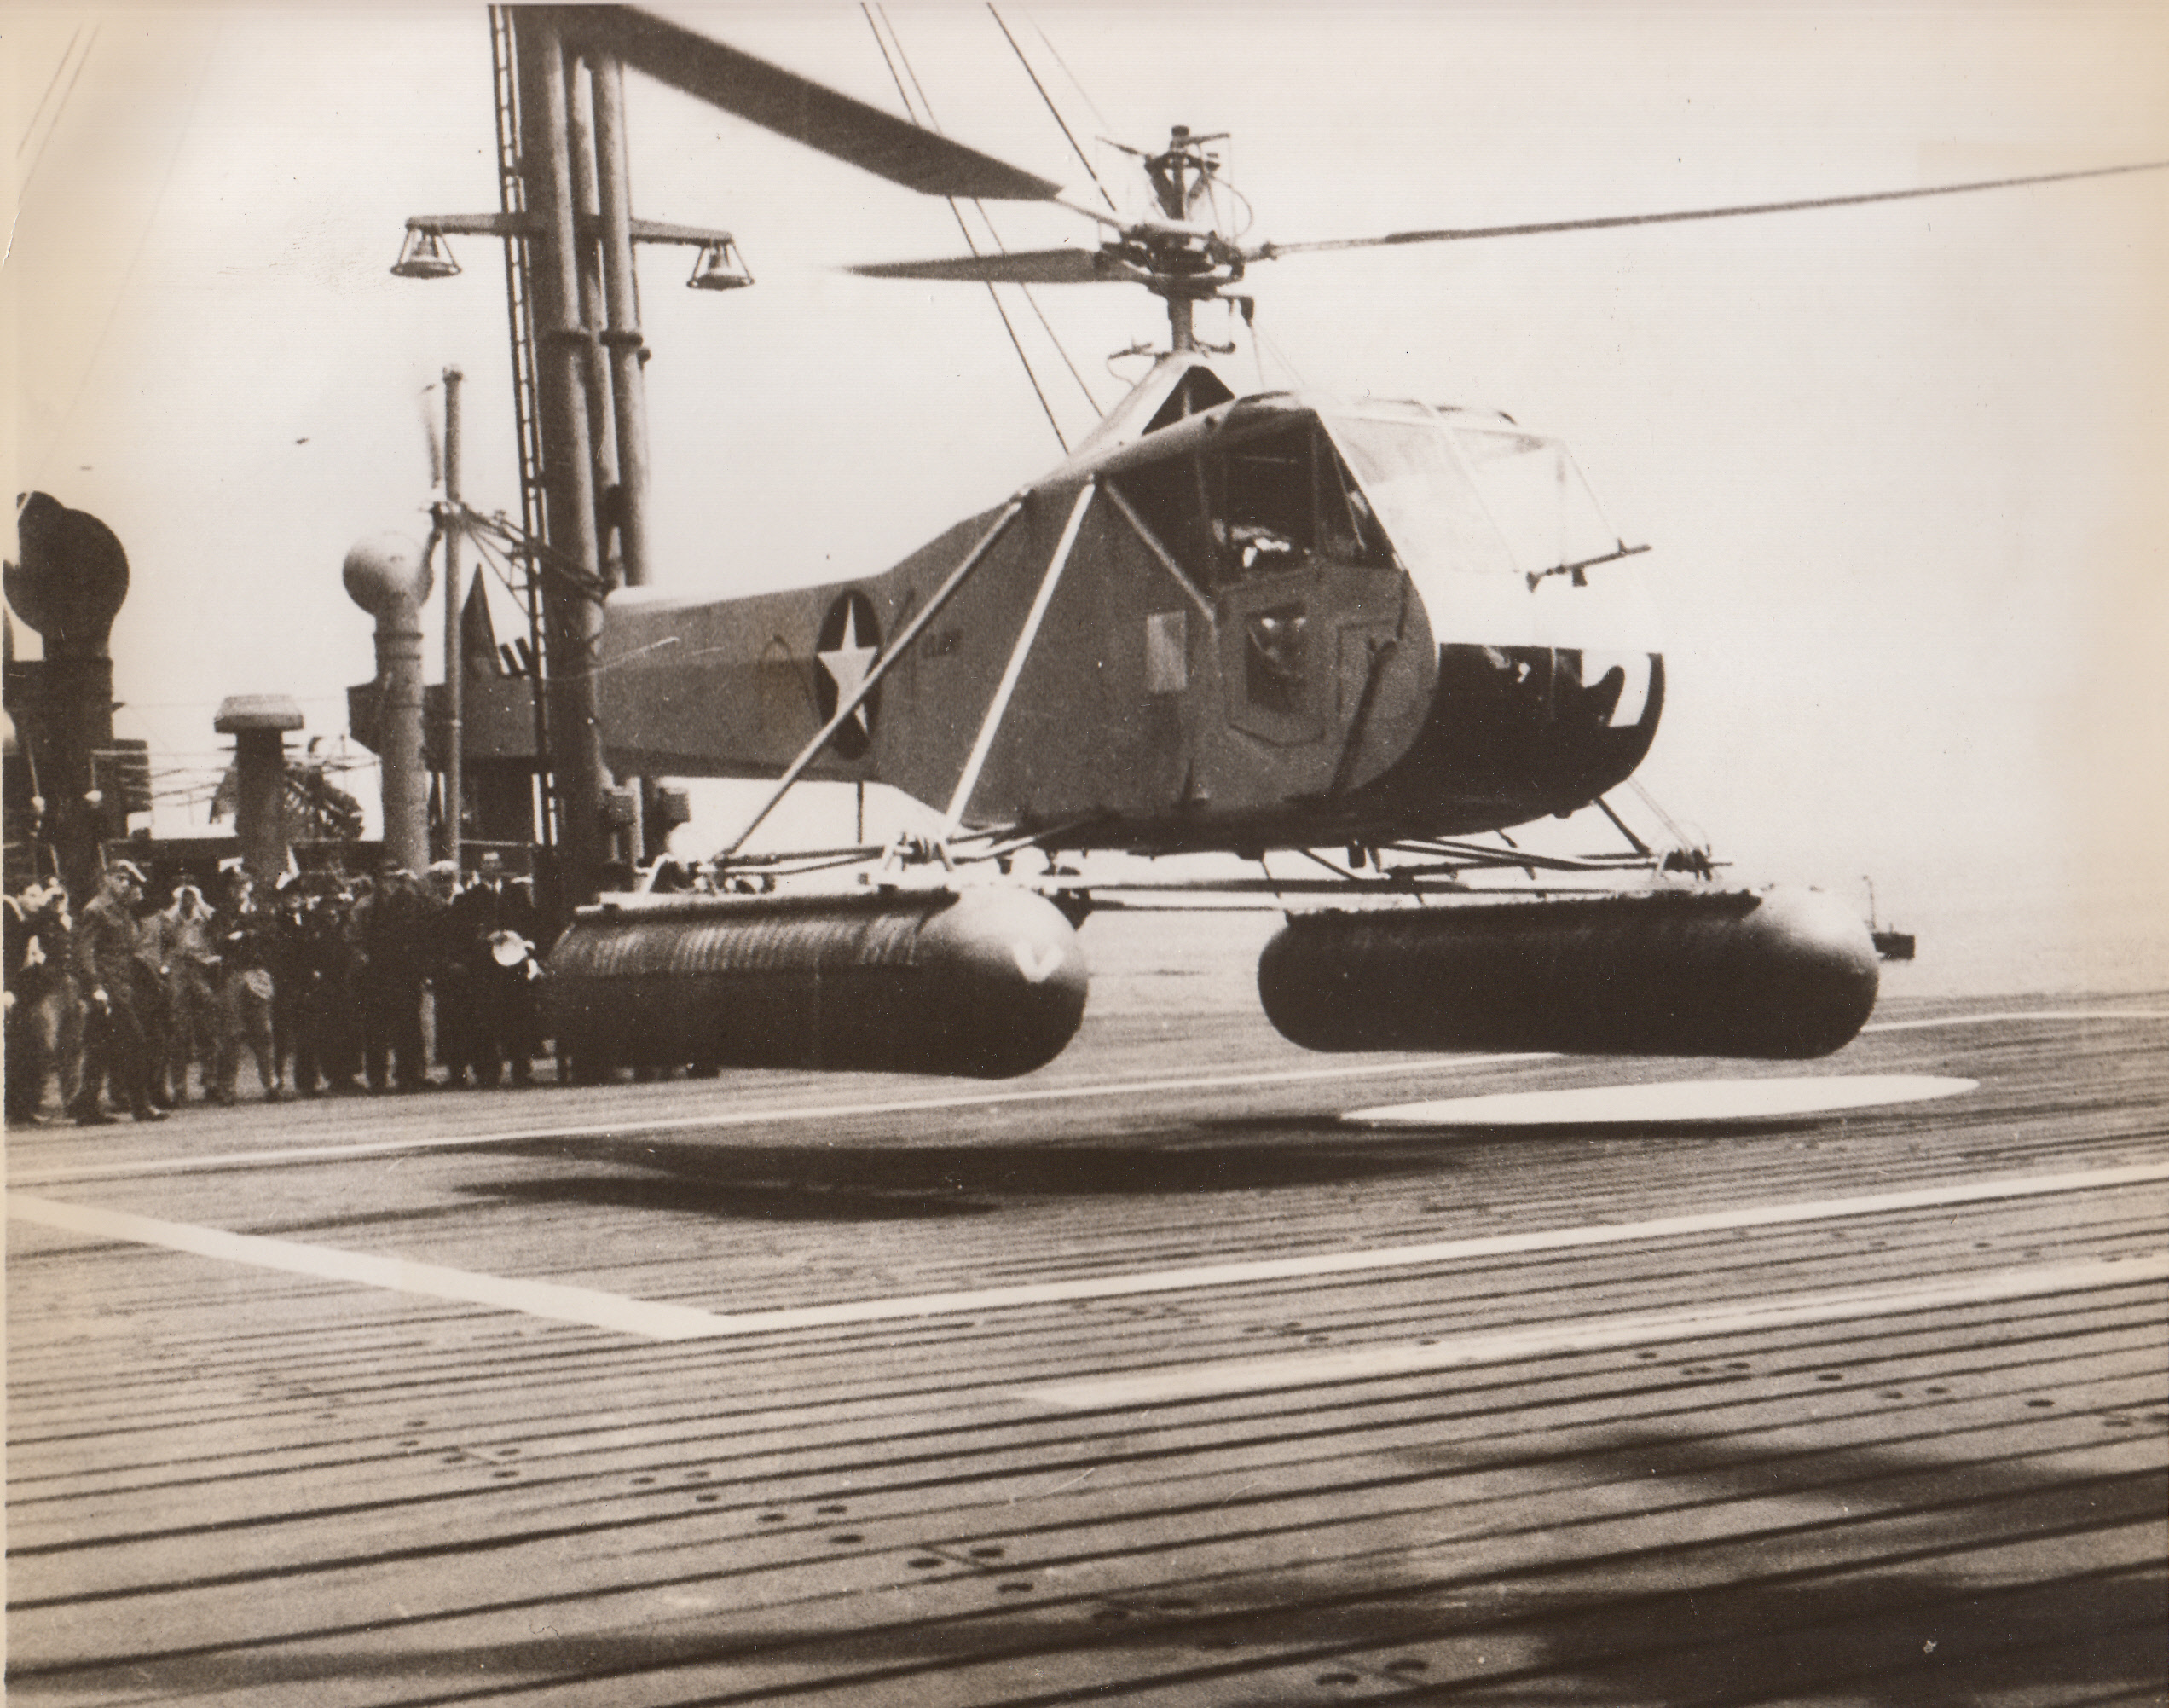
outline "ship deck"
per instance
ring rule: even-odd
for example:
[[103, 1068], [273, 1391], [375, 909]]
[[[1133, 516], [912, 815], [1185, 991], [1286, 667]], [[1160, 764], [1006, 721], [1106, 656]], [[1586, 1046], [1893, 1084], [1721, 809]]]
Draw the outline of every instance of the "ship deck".
[[[1108, 1012], [1047, 1071], [1007, 1085], [784, 1074], [186, 1110], [160, 1126], [23, 1130], [9, 1135], [9, 1687], [23, 1703], [541, 1704], [1329, 1703], [2160, 1702], [2169, 1336], [2169, 1001], [1888, 1002], [1867, 1034], [1818, 1064], [1304, 1055], [1250, 1013]], [[1711, 1120], [1351, 1126], [1345, 1112], [1380, 1103], [1630, 1083], [1870, 1075], [1956, 1077], [1974, 1087], [1907, 1104]]]

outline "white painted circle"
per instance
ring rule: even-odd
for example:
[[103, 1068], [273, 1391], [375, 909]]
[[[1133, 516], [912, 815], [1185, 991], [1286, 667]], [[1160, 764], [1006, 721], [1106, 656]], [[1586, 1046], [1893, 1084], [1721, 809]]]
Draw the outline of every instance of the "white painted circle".
[[1929, 1100], [1974, 1090], [1979, 1082], [1968, 1079], [1926, 1075], [1862, 1075], [1689, 1080], [1492, 1094], [1373, 1108], [1344, 1114], [1342, 1120], [1363, 1125], [1472, 1127], [1613, 1126], [1767, 1118]]

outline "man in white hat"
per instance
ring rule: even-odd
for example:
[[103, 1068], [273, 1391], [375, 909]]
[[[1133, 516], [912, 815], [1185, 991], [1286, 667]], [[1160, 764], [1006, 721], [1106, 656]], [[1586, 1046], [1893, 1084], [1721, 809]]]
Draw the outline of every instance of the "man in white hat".
[[213, 911], [196, 886], [184, 883], [176, 889], [172, 905], [159, 914], [164, 963], [168, 970], [169, 1008], [168, 1072], [176, 1103], [188, 1097], [189, 1064], [197, 1063], [201, 1094], [208, 1100], [216, 1086], [221, 1022], [218, 1002], [222, 958], [212, 936]]

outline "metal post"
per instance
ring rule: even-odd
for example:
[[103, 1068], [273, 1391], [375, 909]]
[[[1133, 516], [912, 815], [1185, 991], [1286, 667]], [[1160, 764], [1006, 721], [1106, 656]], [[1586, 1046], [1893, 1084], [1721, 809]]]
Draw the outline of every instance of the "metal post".
[[92, 752], [113, 745], [113, 663], [101, 634], [89, 646], [68, 640], [47, 641], [43, 679], [46, 699], [43, 724], [49, 744], [49, 818], [61, 876], [72, 892], [80, 898], [92, 893], [102, 871], [101, 841], [109, 830], [125, 823], [109, 815], [109, 803], [91, 804], [87, 797], [93, 787]]
[[[579, 323], [587, 335], [584, 350], [586, 403], [596, 518], [598, 567], [607, 586], [616, 586], [620, 574], [610, 556], [612, 513], [616, 506], [619, 480], [610, 398], [611, 381], [602, 344], [595, 334], [604, 320], [604, 287], [598, 240], [597, 163], [592, 97], [583, 98], [583, 85], [593, 78], [579, 54], [569, 49], [566, 61], [568, 130], [579, 284]], [[638, 857], [638, 825], [625, 830], [604, 830], [609, 858]]]
[[1176, 353], [1194, 350], [1194, 304], [1190, 298], [1170, 295], [1166, 299], [1171, 332], [1171, 348]]
[[[381, 764], [385, 852], [399, 866], [419, 874], [428, 866], [426, 806], [428, 779], [423, 756], [422, 609], [431, 587], [427, 553], [401, 536], [385, 536], [362, 541], [348, 553], [342, 578], [351, 599], [374, 616], [377, 667], [374, 745]], [[219, 732], [237, 733], [244, 725], [222, 716]]]
[[426, 810], [427, 780], [420, 754], [422, 634], [419, 602], [411, 599], [379, 610], [375, 634], [378, 680], [381, 683], [378, 726], [382, 781], [385, 849], [402, 867], [419, 874], [427, 866]]
[[235, 823], [246, 871], [267, 887], [286, 869], [289, 844], [286, 811], [287, 782], [283, 745], [284, 732], [301, 728], [304, 721], [298, 704], [285, 696], [236, 696], [223, 701], [213, 724], [217, 732], [235, 737]]
[[463, 721], [465, 661], [463, 622], [464, 597], [460, 504], [461, 496], [460, 390], [464, 378], [460, 369], [452, 366], [442, 370], [445, 400], [444, 479], [446, 506], [442, 523], [444, 537], [444, 685], [447, 735], [442, 766], [445, 787], [444, 836], [445, 856], [456, 868], [460, 859], [464, 803]]
[[[506, 240], [504, 248], [515, 422], [519, 449], [521, 510], [523, 533], [529, 541], [541, 539], [547, 530], [537, 378], [539, 365], [534, 314], [534, 246], [523, 236]], [[529, 126], [523, 116], [535, 99], [531, 57], [518, 43], [514, 7], [500, 5], [490, 8], [500, 208], [506, 216], [524, 216], [531, 205], [523, 158]], [[535, 761], [527, 813], [541, 848], [553, 850], [558, 837], [547, 785], [552, 768], [547, 698], [539, 676], [529, 684]], [[518, 592], [534, 657], [547, 664], [547, 642], [541, 613], [540, 565], [529, 552]]]
[[533, 274], [537, 323], [545, 348], [540, 366], [549, 541], [554, 557], [574, 566], [577, 579], [545, 564], [552, 756], [564, 834], [561, 848], [564, 905], [581, 905], [595, 895], [603, 850], [602, 796], [605, 779], [593, 672], [601, 628], [599, 564], [587, 409], [585, 363], [590, 335], [576, 322], [579, 295], [564, 60], [556, 21], [538, 7], [530, 28], [525, 18], [516, 38], [526, 83], [535, 98], [521, 101], [529, 208], [540, 214], [543, 229]]
[[602, 340], [607, 348], [615, 413], [620, 502], [618, 516], [623, 578], [628, 586], [646, 585], [650, 577], [645, 511], [648, 472], [642, 336], [639, 327], [635, 264], [630, 229], [630, 193], [623, 108], [623, 73], [620, 61], [599, 55], [590, 61], [607, 321]]
[[279, 873], [286, 871], [286, 743], [275, 729], [252, 729], [234, 738], [234, 829], [240, 833], [240, 861], [259, 883], [278, 883]]
[[[630, 189], [623, 109], [623, 67], [615, 56], [598, 55], [588, 61], [594, 125], [594, 150], [606, 327], [600, 336], [608, 356], [608, 379], [614, 414], [619, 571], [626, 586], [646, 585], [650, 578], [645, 507], [648, 473], [644, 372], [644, 341], [639, 327], [635, 263], [630, 228]], [[652, 857], [645, 819], [645, 785], [635, 780], [636, 819], [629, 835], [634, 862]]]
[[379, 611], [375, 636], [381, 697], [379, 704], [379, 748], [382, 779], [385, 850], [402, 867], [419, 874], [428, 866], [426, 825], [427, 777], [420, 755], [422, 633], [419, 603], [411, 601], [401, 607]]
[[285, 767], [282, 736], [275, 730], [250, 730], [236, 736], [234, 767], [236, 779], [235, 824], [243, 850], [243, 866], [260, 883], [272, 884], [284, 868], [286, 847], [284, 818]]
[[597, 496], [599, 558], [606, 579], [610, 579], [607, 496], [619, 483], [610, 395], [612, 385], [602, 345], [593, 336], [604, 320], [604, 287], [599, 246], [593, 235], [598, 225], [596, 136], [591, 117], [592, 101], [582, 99], [583, 66], [578, 56], [569, 55], [566, 61], [570, 164], [575, 206], [579, 298], [578, 323], [590, 334], [585, 350], [586, 402], [593, 469], [593, 489]]

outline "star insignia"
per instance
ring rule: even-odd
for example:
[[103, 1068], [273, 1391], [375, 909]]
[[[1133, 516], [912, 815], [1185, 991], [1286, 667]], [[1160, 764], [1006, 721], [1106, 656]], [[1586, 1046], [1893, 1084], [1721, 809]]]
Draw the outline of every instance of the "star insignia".
[[[858, 634], [856, 603], [846, 602], [843, 631], [834, 648], [816, 651], [816, 658], [835, 685], [839, 706], [847, 702], [859, 691], [877, 656], [878, 647], [862, 644]], [[852, 721], [864, 734], [871, 735], [866, 705], [863, 703], [855, 709]]]

